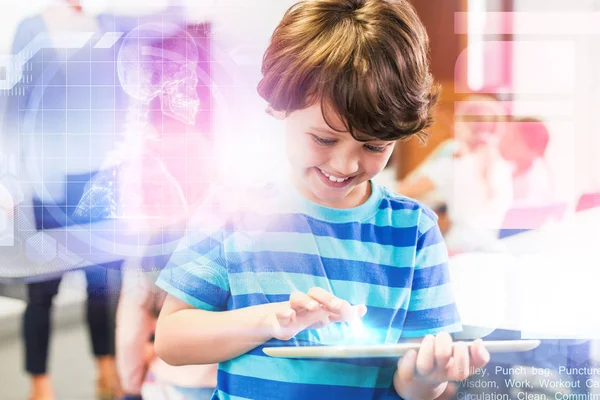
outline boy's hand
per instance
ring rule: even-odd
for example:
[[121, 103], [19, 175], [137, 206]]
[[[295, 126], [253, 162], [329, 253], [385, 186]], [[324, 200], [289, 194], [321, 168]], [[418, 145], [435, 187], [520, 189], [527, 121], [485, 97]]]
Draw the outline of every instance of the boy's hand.
[[441, 333], [436, 336], [428, 335], [424, 338], [418, 353], [412, 349], [398, 361], [398, 368], [394, 380], [394, 385], [399, 395], [405, 398], [437, 398], [444, 389], [448, 381], [459, 381], [467, 379], [477, 369], [486, 365], [490, 358], [489, 352], [485, 348], [480, 338], [473, 342], [470, 346], [464, 343], [457, 343], [452, 347], [452, 337], [447, 333]]
[[313, 287], [308, 291], [308, 295], [312, 300], [317, 301], [322, 309], [329, 311], [329, 318], [330, 322], [345, 322], [352, 323], [361, 319], [367, 312], [366, 306], [363, 304], [352, 306], [348, 302], [337, 297], [331, 293], [319, 287]]
[[348, 302], [340, 299], [336, 297], [332, 294], [320, 288], [315, 287], [310, 289], [308, 293], [296, 292], [292, 293], [288, 302], [278, 303], [278, 307], [275, 313], [275, 319], [272, 337], [282, 340], [289, 340], [300, 332], [306, 329], [315, 329], [324, 327], [334, 322], [353, 322], [363, 317], [366, 312], [366, 306], [362, 305], [351, 306]]

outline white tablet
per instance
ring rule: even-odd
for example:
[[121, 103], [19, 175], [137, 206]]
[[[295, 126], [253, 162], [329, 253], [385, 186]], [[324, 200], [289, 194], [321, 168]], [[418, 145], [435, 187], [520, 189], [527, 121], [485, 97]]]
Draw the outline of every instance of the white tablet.
[[[363, 358], [386, 357], [398, 357], [402, 356], [411, 349], [418, 350], [421, 343], [402, 343], [400, 344], [364, 345], [332, 346], [300, 346], [278, 347], [266, 347], [262, 349], [264, 353], [272, 357], [285, 358]], [[487, 350], [491, 353], [516, 352], [522, 352], [532, 350], [539, 346], [540, 340], [507, 340], [505, 341], [485, 341], [483, 342]]]

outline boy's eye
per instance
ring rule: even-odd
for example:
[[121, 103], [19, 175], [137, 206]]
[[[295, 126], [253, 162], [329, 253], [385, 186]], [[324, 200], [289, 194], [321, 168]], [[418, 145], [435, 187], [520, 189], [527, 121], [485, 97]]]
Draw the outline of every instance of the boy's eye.
[[334, 139], [325, 139], [320, 137], [313, 134], [311, 134], [312, 138], [318, 143], [322, 145], [332, 145], [336, 143], [336, 140]]
[[366, 144], [365, 147], [368, 150], [374, 152], [381, 153], [385, 151], [387, 147], [388, 146], [378, 146], [370, 145]]

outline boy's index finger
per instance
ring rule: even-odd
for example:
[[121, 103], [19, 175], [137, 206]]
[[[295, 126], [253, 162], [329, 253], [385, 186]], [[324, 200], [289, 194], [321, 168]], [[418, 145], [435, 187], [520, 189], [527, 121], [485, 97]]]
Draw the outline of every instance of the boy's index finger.
[[308, 291], [308, 295], [312, 298], [325, 306], [330, 310], [335, 312], [339, 312], [344, 311], [344, 309], [350, 307], [349, 303], [336, 297], [336, 296], [329, 292], [319, 287], [313, 287]]
[[313, 311], [319, 308], [319, 304], [318, 301], [312, 298], [308, 295], [304, 293], [296, 291], [290, 295], [290, 307], [297, 311], [305, 310], [309, 311]]

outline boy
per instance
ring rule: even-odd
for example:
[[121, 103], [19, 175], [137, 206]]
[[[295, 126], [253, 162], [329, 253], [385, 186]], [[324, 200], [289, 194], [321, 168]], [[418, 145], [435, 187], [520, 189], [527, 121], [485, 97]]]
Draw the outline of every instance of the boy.
[[[268, 113], [286, 122], [287, 153], [291, 166], [289, 183], [268, 186], [262, 195], [233, 193], [246, 204], [223, 215], [221, 209], [205, 215], [170, 261], [171, 268], [162, 272], [157, 284], [169, 293], [159, 317], [155, 344], [158, 355], [168, 363], [178, 365], [220, 362], [215, 398], [284, 399], [409, 398], [434, 399], [444, 391], [448, 380], [466, 379], [471, 369], [483, 366], [490, 357], [481, 343], [453, 346], [449, 333], [461, 329], [448, 281], [447, 252], [432, 212], [410, 199], [389, 192], [370, 180], [386, 166], [396, 140], [416, 135], [431, 124], [430, 110], [438, 97], [427, 64], [428, 36], [412, 8], [406, 1], [357, 0], [317, 0], [298, 3], [288, 11], [274, 33], [263, 61], [263, 78], [257, 90], [269, 103]], [[325, 360], [268, 358], [262, 351], [262, 347], [337, 344], [353, 340], [360, 319], [366, 330], [356, 342], [389, 343], [425, 337], [420, 351], [407, 353], [398, 363], [392, 359]]]

